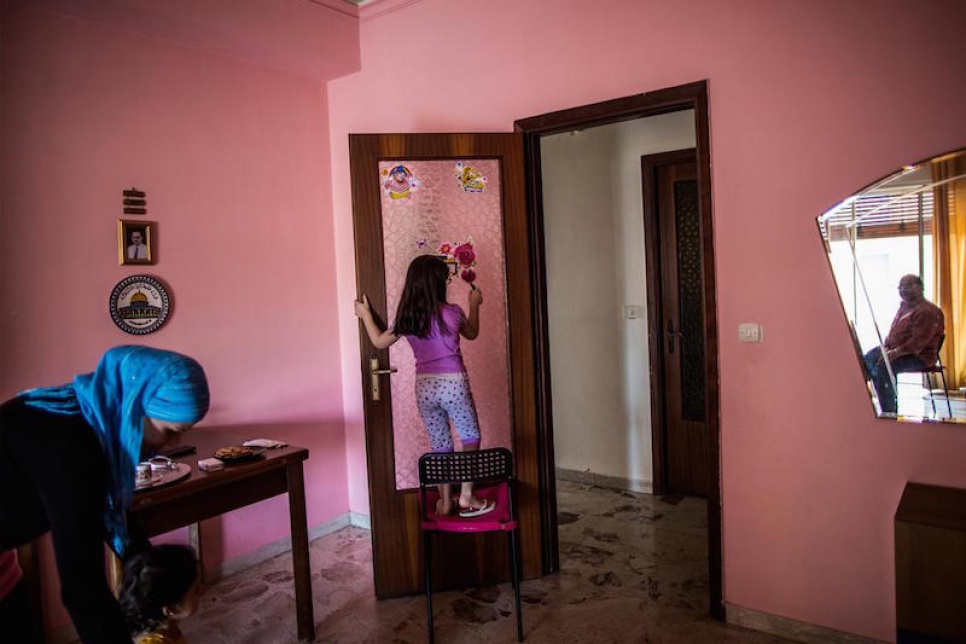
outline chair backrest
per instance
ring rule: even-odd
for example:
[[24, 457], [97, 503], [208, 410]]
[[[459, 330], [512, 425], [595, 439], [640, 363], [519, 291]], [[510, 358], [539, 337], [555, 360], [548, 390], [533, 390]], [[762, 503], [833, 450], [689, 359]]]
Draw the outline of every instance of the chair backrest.
[[420, 483], [422, 487], [433, 485], [466, 482], [482, 482], [512, 479], [512, 455], [508, 449], [499, 447], [468, 452], [428, 453], [420, 457], [418, 465]]
[[[916, 373], [929, 374], [938, 373], [942, 374], [944, 369], [940, 354], [945, 340], [945, 332], [940, 337], [940, 341], [937, 348], [937, 357], [936, 362], [930, 365], [929, 364], [917, 369], [912, 368], [905, 371], [907, 373]], [[926, 386], [932, 389], [932, 381], [928, 378]]]

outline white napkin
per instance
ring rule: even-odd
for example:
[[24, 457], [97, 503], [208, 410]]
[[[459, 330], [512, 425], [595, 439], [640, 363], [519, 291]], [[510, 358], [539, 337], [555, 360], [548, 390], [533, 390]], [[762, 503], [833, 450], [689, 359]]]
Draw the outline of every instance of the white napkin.
[[254, 439], [243, 442], [243, 445], [249, 447], [277, 448], [286, 447], [287, 443], [280, 441], [269, 439]]

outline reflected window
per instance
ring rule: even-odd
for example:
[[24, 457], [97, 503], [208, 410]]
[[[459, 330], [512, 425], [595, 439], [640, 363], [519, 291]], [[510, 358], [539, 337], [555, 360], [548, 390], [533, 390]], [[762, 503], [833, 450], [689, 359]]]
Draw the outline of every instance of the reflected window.
[[[874, 346], [878, 340], [875, 320], [891, 321], [897, 309], [897, 285], [904, 274], [917, 274], [923, 279], [925, 297], [932, 302], [935, 292], [933, 261], [933, 201], [928, 174], [920, 168], [919, 171], [905, 174], [900, 186], [895, 182], [872, 189], [832, 209], [822, 221], [827, 233], [834, 273], [850, 320], [854, 320], [856, 333], [862, 346]], [[864, 300], [863, 287], [868, 296], [868, 307]]]

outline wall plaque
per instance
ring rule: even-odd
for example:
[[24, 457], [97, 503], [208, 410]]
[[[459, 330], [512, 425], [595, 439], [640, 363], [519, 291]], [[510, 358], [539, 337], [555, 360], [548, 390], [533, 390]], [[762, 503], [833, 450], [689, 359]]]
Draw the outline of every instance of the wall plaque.
[[158, 279], [145, 275], [134, 275], [123, 279], [113, 288], [109, 300], [109, 310], [114, 323], [123, 331], [136, 335], [143, 335], [154, 332], [162, 326], [167, 319], [170, 308], [170, 298], [164, 285]]

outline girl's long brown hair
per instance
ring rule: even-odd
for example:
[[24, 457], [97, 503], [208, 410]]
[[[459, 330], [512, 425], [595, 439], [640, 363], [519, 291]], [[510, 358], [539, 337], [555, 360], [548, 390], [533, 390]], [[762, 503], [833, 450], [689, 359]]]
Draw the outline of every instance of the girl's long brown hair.
[[446, 327], [439, 304], [446, 304], [446, 290], [449, 273], [449, 269], [443, 260], [438, 257], [430, 255], [423, 255], [414, 259], [409, 266], [403, 291], [397, 311], [393, 331], [396, 335], [410, 335], [425, 339], [431, 330], [432, 320], [436, 319], [441, 332], [446, 333]]

